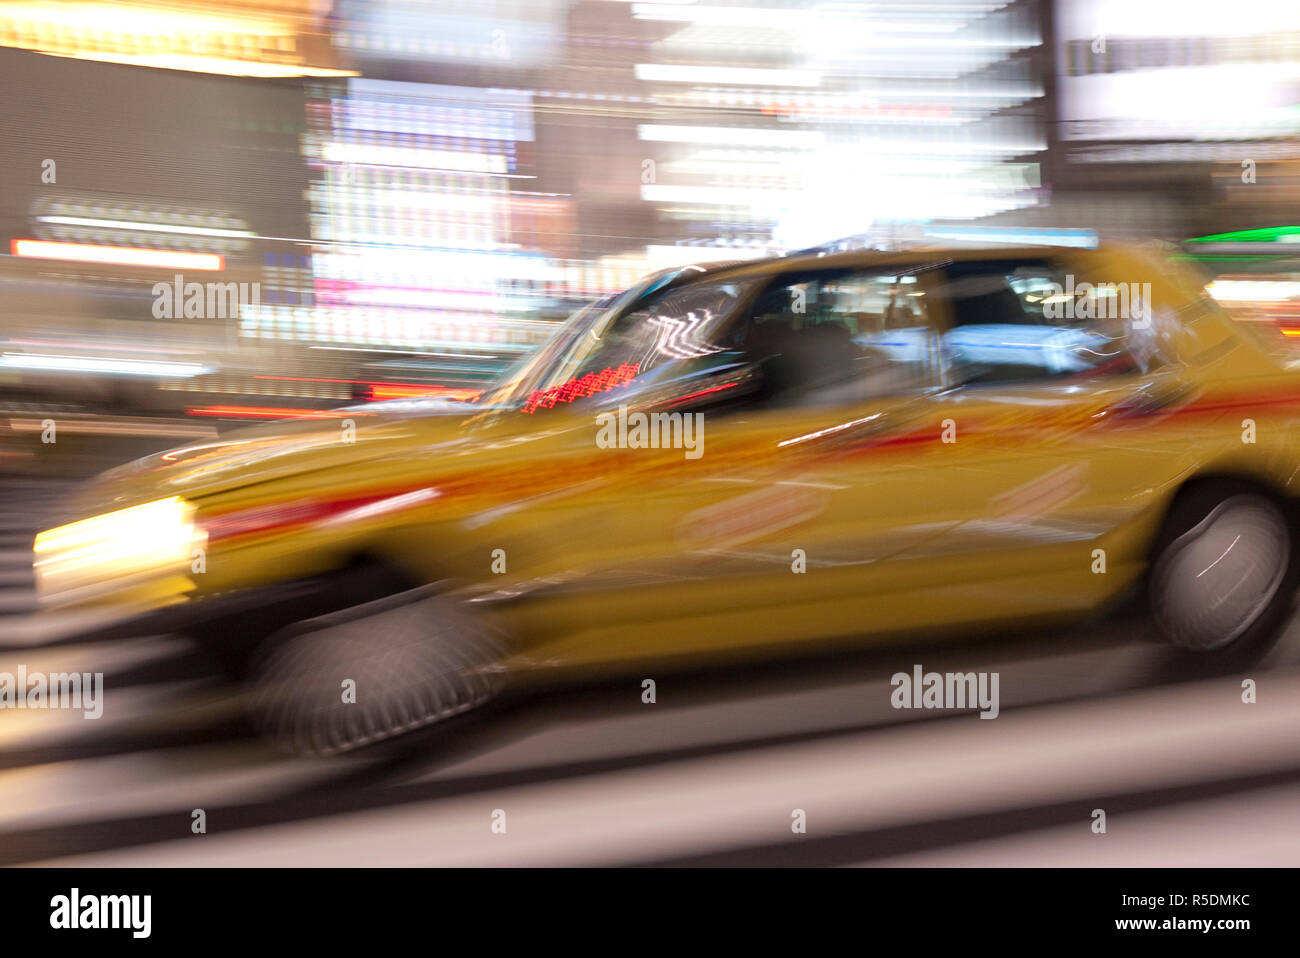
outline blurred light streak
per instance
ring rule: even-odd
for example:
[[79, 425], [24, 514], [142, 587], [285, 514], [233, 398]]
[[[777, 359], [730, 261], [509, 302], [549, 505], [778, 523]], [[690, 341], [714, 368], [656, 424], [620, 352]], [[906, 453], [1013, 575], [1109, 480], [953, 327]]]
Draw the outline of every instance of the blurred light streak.
[[[110, 421], [99, 417], [92, 419], [76, 419], [61, 417], [58, 421], [59, 433], [74, 434], [128, 436], [152, 436], [186, 438], [202, 438], [213, 437], [217, 434], [211, 427], [185, 426], [169, 422], [152, 422], [131, 418]], [[39, 433], [47, 428], [44, 420], [11, 418], [8, 422], [10, 429], [19, 433]]]
[[751, 146], [796, 149], [814, 149], [823, 145], [825, 138], [823, 132], [812, 130], [789, 130], [711, 126], [694, 126], [651, 124], [638, 125], [638, 135], [642, 140], [656, 142], [695, 143]]
[[243, 230], [233, 230], [194, 226], [183, 226], [158, 223], [110, 220], [79, 217], [57, 216], [38, 216], [36, 221], [56, 225], [83, 226], [100, 229], [134, 230], [133, 231], [220, 237], [251, 238], [256, 236], [254, 232]]
[[1260, 250], [1271, 248], [1272, 243], [1293, 245], [1300, 242], [1300, 226], [1290, 225], [1213, 234], [1186, 240], [1191, 244], [1257, 244]]
[[1300, 281], [1266, 280], [1220, 280], [1214, 281], [1207, 285], [1206, 290], [1216, 300], [1226, 302], [1281, 302], [1300, 297]]
[[331, 63], [307, 63], [300, 52], [312, 26], [304, 8], [298, 15], [279, 4], [247, 5], [242, 10], [226, 12], [216, 6], [186, 10], [177, 5], [118, 2], [54, 2], [35, 0], [0, 3], [0, 45], [14, 46], [52, 56], [221, 75], [270, 78], [303, 76], [334, 77], [356, 75]]
[[[498, 358], [496, 354], [463, 353], [440, 351], [420, 351], [396, 350], [355, 346], [313, 346], [309, 349], [327, 351], [370, 353], [378, 353], [400, 358], [419, 357], [480, 359], [494, 359]], [[493, 348], [501, 348], [510, 349], [510, 345], [504, 344]]]
[[324, 520], [325, 525], [334, 525], [371, 518], [391, 512], [414, 507], [440, 497], [440, 489], [425, 488], [364, 503], [351, 509], [328, 516]]
[[1096, 231], [1085, 229], [967, 227], [927, 227], [924, 231], [925, 236], [939, 239], [1019, 246], [1024, 245], [1046, 245], [1090, 249], [1096, 249], [1100, 243]]
[[405, 384], [373, 383], [370, 390], [370, 398], [374, 401], [408, 398], [444, 398], [458, 400], [472, 400], [481, 394], [482, 390], [457, 388], [442, 386], [424, 386]]
[[337, 419], [339, 414], [329, 411], [321, 411], [288, 407], [262, 407], [231, 405], [217, 405], [205, 407], [191, 407], [186, 410], [187, 415], [240, 419], [238, 418], [271, 420], [282, 419]]
[[47, 0], [6, 2], [0, 9], [0, 16], [34, 26], [39, 24], [76, 31], [84, 37], [92, 33], [109, 37], [164, 35], [183, 30], [208, 33], [236, 30], [241, 33], [273, 38], [291, 33], [293, 28], [286, 20], [252, 16], [237, 17], [147, 4], [119, 2], [51, 2]]
[[190, 377], [212, 371], [206, 366], [190, 363], [172, 363], [151, 361], [89, 357], [7, 353], [0, 357], [0, 368], [71, 372], [92, 372], [110, 374], [167, 377]]
[[636, 19], [697, 23], [733, 27], [757, 27], [801, 29], [807, 22], [810, 11], [803, 9], [771, 9], [765, 8], [695, 4], [695, 0], [675, 4], [661, 0], [657, 2], [643, 2], [639, 0], [625, 0], [632, 3], [632, 15]]
[[388, 146], [374, 146], [362, 144], [327, 143], [322, 152], [323, 159], [332, 163], [349, 163], [407, 167], [423, 169], [440, 169], [466, 173], [506, 174], [507, 170], [505, 157], [501, 155]]
[[[257, 375], [253, 379], [287, 382], [308, 382], [359, 385], [370, 387], [370, 395], [373, 400], [420, 397], [425, 396], [467, 400], [477, 397], [482, 390], [430, 384], [406, 383], [351, 379], [338, 379], [314, 377]], [[481, 359], [486, 357], [465, 354], [464, 358]]]
[[143, 352], [152, 354], [195, 355], [202, 350], [191, 348], [171, 348], [157, 345], [137, 346], [114, 342], [101, 344], [90, 342], [75, 342], [21, 339], [15, 338], [7, 340], [10, 345], [21, 346], [53, 347], [63, 349], [92, 350], [110, 350], [128, 352]]
[[646, 81], [696, 83], [726, 85], [762, 85], [790, 87], [814, 87], [821, 84], [823, 76], [817, 71], [790, 69], [684, 65], [680, 64], [636, 64], [635, 77]]
[[110, 265], [137, 266], [208, 271], [224, 270], [225, 256], [215, 254], [105, 246], [24, 239], [16, 239], [11, 241], [11, 251], [15, 256]]
[[179, 54], [132, 55], [121, 53], [100, 52], [72, 54], [53, 51], [40, 51], [50, 55], [160, 69], [207, 73], [230, 76], [262, 78], [287, 78], [303, 76], [324, 77], [347, 77], [359, 75], [354, 71], [287, 64], [263, 63], [242, 60]]

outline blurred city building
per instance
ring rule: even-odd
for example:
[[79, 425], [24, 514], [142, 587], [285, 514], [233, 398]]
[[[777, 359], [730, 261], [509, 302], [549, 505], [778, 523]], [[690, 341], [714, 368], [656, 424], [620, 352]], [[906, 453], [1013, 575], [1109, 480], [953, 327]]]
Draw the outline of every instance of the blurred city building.
[[[882, 244], [909, 235], [936, 241], [1091, 242], [1112, 237], [1177, 240], [1300, 222], [1300, 9], [1253, 0], [1226, 7], [1198, 0], [918, 0], [905, 4], [860, 0], [477, 0], [239, 0], [192, 2], [0, 1], [0, 287], [0, 389], [9, 395], [231, 418], [268, 418], [339, 401], [427, 394], [466, 396], [539, 342], [577, 305], [626, 286], [659, 266], [756, 256], [851, 237]], [[158, 284], [191, 281], [257, 288], [233, 313], [157, 316]], [[1287, 259], [1271, 258], [1269, 275], [1292, 276]]]

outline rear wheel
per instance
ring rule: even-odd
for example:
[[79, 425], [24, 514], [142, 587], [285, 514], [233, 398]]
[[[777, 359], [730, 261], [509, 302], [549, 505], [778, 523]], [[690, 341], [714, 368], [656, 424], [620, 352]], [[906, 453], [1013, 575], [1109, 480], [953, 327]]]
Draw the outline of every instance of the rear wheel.
[[461, 611], [453, 602], [436, 596], [406, 594], [386, 598], [293, 625], [271, 636], [252, 661], [251, 718], [261, 734], [280, 749], [300, 754], [334, 755], [392, 738], [470, 710], [492, 698], [500, 690], [506, 646], [500, 636]]
[[1151, 612], [1162, 635], [1179, 650], [1234, 664], [1248, 665], [1271, 648], [1290, 609], [1297, 582], [1295, 539], [1287, 514], [1273, 498], [1246, 483], [1222, 483], [1193, 490], [1175, 505], [1157, 546], [1149, 583]]

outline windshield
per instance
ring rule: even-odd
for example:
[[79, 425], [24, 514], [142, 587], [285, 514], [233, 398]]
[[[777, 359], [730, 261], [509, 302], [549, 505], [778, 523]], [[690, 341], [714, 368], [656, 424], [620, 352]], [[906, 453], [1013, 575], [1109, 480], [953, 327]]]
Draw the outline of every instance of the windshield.
[[674, 269], [652, 274], [624, 292], [600, 299], [577, 310], [537, 351], [522, 359], [486, 388], [477, 403], [484, 406], [517, 406], [526, 404], [530, 396], [555, 382], [560, 371], [568, 368], [597, 341], [605, 324], [628, 305], [647, 293], [666, 284], [683, 271]]

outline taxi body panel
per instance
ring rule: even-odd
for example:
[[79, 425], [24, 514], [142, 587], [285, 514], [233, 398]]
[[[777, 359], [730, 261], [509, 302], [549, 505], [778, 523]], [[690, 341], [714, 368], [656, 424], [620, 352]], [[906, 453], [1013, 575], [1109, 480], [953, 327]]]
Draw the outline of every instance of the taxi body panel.
[[[1143, 580], [1151, 548], [1175, 497], [1192, 482], [1228, 477], [1254, 482], [1283, 499], [1296, 496], [1300, 472], [1300, 379], [1206, 302], [1193, 277], [1136, 252], [1035, 250], [849, 253], [763, 262], [674, 277], [665, 290], [726, 281], [746, 291], [741, 314], [777, 279], [856, 269], [911, 270], [931, 304], [930, 331], [940, 336], [954, 324], [943, 290], [951, 264], [1055, 258], [1077, 272], [1149, 283], [1160, 361], [1106, 376], [968, 386], [957, 383], [833, 404], [704, 412], [703, 455], [691, 459], [682, 448], [602, 448], [594, 414], [619, 408], [619, 387], [588, 402], [558, 403], [552, 408], [400, 402], [340, 410], [312, 421], [262, 426], [159, 455], [108, 474], [76, 503], [80, 514], [93, 515], [172, 495], [192, 503], [205, 538], [201, 563], [94, 596], [95, 604], [135, 610], [216, 598], [334, 572], [361, 561], [383, 563], [413, 585], [433, 583], [513, 638], [508, 671], [608, 665], [654, 658], [740, 653], [825, 639], [887, 637], [924, 630], [999, 627], [1076, 618], [1107, 607]], [[893, 336], [890, 349], [912, 350], [908, 336]], [[1041, 336], [1022, 348], [1045, 349]]]

